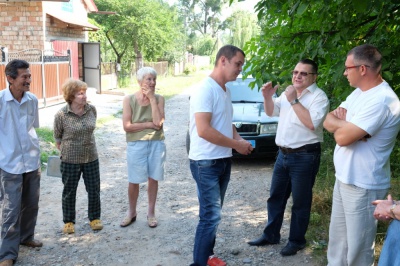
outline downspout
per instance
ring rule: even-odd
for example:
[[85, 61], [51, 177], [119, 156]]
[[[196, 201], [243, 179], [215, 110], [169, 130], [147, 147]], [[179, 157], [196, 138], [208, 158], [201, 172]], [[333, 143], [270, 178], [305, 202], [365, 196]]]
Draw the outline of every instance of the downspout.
[[42, 61], [41, 65], [42, 73], [42, 87], [43, 99], [44, 107], [46, 107], [46, 92], [45, 79], [44, 56], [44, 52], [46, 37], [46, 16], [45, 9], [43, 5], [43, 2], [41, 2], [42, 8], [42, 28], [43, 32], [42, 51]]

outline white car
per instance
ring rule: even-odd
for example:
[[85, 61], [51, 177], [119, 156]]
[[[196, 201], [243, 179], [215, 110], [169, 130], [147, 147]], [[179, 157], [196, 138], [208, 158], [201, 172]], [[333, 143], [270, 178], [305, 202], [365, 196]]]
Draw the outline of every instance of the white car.
[[[277, 155], [278, 148], [275, 142], [275, 138], [278, 124], [278, 117], [270, 117], [265, 114], [263, 103], [264, 99], [256, 84], [252, 90], [248, 84], [256, 79], [250, 78], [243, 79], [240, 77], [233, 81], [229, 82], [225, 85], [231, 92], [232, 103], [234, 111], [232, 123], [236, 128], [237, 132], [245, 139], [250, 142], [253, 147], [253, 152], [245, 157], [273, 157]], [[187, 132], [186, 141], [186, 147], [188, 154], [190, 147], [190, 136]], [[241, 157], [242, 155], [233, 150], [233, 157]]]

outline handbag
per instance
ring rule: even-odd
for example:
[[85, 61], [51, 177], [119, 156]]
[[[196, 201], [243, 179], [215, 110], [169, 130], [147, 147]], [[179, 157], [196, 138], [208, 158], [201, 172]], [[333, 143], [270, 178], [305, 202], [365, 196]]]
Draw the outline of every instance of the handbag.
[[60, 170], [61, 160], [59, 156], [50, 156], [48, 157], [47, 166], [47, 176], [60, 177], [62, 177], [61, 171]]

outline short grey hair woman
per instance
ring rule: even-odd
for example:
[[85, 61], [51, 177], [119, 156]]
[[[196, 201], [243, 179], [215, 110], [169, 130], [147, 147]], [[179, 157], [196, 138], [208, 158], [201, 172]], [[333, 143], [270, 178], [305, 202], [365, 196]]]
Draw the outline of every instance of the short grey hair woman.
[[157, 220], [155, 216], [155, 207], [158, 189], [158, 181], [164, 180], [164, 167], [166, 155], [163, 126], [165, 116], [164, 109], [164, 99], [161, 95], [155, 94], [155, 90], [157, 74], [153, 68], [149, 67], [142, 67], [137, 73], [137, 81], [140, 87], [136, 93], [126, 96], [123, 101], [123, 127], [126, 133], [127, 149], [128, 181], [128, 188], [129, 208], [125, 217], [119, 226], [126, 227], [135, 221], [137, 216], [137, 209], [136, 209], [139, 192], [139, 183], [148, 182], [148, 205], [147, 218], [148, 226], [152, 228], [157, 227]]

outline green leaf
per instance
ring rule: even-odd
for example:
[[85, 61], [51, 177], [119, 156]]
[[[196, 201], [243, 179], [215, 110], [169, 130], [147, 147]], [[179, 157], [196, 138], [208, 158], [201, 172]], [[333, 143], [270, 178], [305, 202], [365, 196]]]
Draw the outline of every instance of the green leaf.
[[383, 74], [383, 78], [388, 81], [391, 81], [393, 78], [393, 74], [389, 71], [384, 71]]
[[368, 5], [368, 1], [364, 0], [353, 0], [353, 5], [357, 12], [362, 13], [362, 12], [366, 12], [367, 7]]
[[297, 10], [297, 15], [301, 16], [307, 9], [309, 5], [308, 3], [304, 3], [300, 4]]

